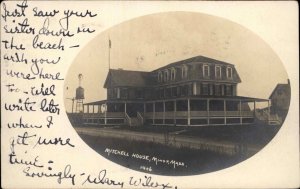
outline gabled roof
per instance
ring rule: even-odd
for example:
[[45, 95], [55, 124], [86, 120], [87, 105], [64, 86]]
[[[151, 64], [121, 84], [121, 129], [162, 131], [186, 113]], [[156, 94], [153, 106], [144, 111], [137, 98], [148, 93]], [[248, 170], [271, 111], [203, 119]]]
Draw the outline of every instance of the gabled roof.
[[276, 91], [282, 90], [283, 91], [287, 94], [291, 93], [290, 92], [290, 84], [289, 83], [287, 84], [277, 84], [277, 85], [273, 91], [272, 92], [269, 98], [270, 100], [272, 98]]
[[227, 65], [232, 66], [233, 70], [233, 80], [231, 81], [237, 82], [241, 82], [241, 80], [233, 64], [202, 56], [197, 56], [191, 58], [175, 62], [159, 68], [151, 72], [134, 71], [130, 70], [116, 69], [110, 69], [105, 82], [104, 87], [104, 88], [113, 87], [142, 87], [149, 86], [155, 84], [157, 78], [155, 74], [157, 74], [155, 72], [159, 70], [168, 68], [182, 65], [183, 64], [189, 64], [198, 62], [212, 64], [216, 64]]
[[[149, 72], [133, 71], [129, 70], [117, 69], [110, 69], [106, 78], [105, 85], [104, 83], [104, 88], [106, 88], [109, 86], [128, 87], [144, 87], [149, 81], [148, 76]], [[147, 76], [147, 80], [146, 78]]]
[[211, 63], [218, 64], [229, 65], [234, 66], [234, 65], [229, 63], [214, 59], [203, 56], [197, 56], [195, 57], [190, 58], [183, 60], [174, 62], [167, 65], [163, 67], [161, 67], [155, 70], [153, 70], [153, 72], [157, 71], [161, 69], [169, 68], [170, 67], [179, 66], [183, 64], [190, 63], [200, 62], [205, 63], [209, 63], [207, 64]]

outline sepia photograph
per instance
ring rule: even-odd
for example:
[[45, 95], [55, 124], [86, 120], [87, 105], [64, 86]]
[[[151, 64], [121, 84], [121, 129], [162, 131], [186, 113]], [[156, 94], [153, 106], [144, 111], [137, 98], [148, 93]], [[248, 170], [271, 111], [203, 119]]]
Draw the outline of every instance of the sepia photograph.
[[252, 32], [237, 24], [221, 18], [204, 14], [184, 12], [171, 12], [144, 16], [122, 23], [102, 33], [85, 46], [75, 59], [68, 72], [64, 90], [68, 118], [83, 141], [102, 156], [125, 167], [143, 172], [162, 175], [190, 175], [201, 174], [219, 170], [232, 166], [254, 155], [272, 140], [282, 125], [288, 112], [290, 100], [290, 82], [284, 67], [277, 56], [267, 44]]

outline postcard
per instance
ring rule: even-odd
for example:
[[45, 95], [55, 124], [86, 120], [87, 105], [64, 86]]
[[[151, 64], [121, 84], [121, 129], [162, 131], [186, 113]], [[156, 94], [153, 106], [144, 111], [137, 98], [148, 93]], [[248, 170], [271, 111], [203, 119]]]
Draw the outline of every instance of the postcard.
[[299, 80], [298, 7], [296, 2], [251, 2], [183, 1], [33, 1], [21, 0], [17, 1], [5, 1], [1, 3], [1, 180], [2, 188], [148, 188], [167, 189], [196, 188], [299, 188]]

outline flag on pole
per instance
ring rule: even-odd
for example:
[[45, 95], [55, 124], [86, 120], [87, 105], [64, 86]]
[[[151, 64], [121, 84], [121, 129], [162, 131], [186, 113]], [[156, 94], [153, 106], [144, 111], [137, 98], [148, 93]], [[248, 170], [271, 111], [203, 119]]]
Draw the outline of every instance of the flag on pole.
[[110, 36], [109, 39], [109, 46], [108, 53], [109, 51], [108, 60], [108, 64], [110, 70], [110, 55], [111, 43]]

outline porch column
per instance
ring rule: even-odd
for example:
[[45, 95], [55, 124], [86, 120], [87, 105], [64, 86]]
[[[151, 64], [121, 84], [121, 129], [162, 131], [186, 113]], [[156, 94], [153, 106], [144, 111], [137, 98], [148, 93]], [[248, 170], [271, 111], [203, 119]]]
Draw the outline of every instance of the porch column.
[[101, 113], [101, 105], [98, 105], [98, 113]]
[[125, 101], [124, 104], [124, 121], [122, 121], [126, 124], [127, 121], [125, 120], [127, 120], [126, 115], [127, 109], [126, 111], [127, 107], [127, 103]]
[[174, 102], [174, 125], [176, 125], [176, 114], [177, 110], [176, 99]]
[[165, 101], [163, 101], [163, 124], [165, 124]]
[[153, 124], [155, 124], [155, 102], [153, 102]]
[[188, 125], [190, 125], [190, 117], [191, 119], [190, 110], [190, 99], [188, 97]]
[[208, 98], [207, 100], [207, 123], [209, 126], [210, 122], [210, 115], [209, 104], [210, 100]]
[[93, 107], [93, 115], [95, 112], [94, 113], [95, 108], [94, 110], [95, 105], [91, 106]]
[[240, 124], [244, 124], [242, 122], [242, 115], [241, 106], [242, 108], [241, 103], [241, 99], [239, 102], [239, 108], [240, 120]]
[[224, 123], [226, 126], [227, 122], [227, 118], [226, 105], [226, 100], [224, 100]]
[[89, 113], [89, 105], [87, 105], [87, 113]]
[[106, 109], [104, 113], [105, 113], [104, 116], [105, 120], [104, 118], [105, 124], [106, 126], [107, 122], [107, 116], [108, 106], [106, 102], [105, 105]]
[[256, 116], [256, 101], [254, 101], [254, 119]]

